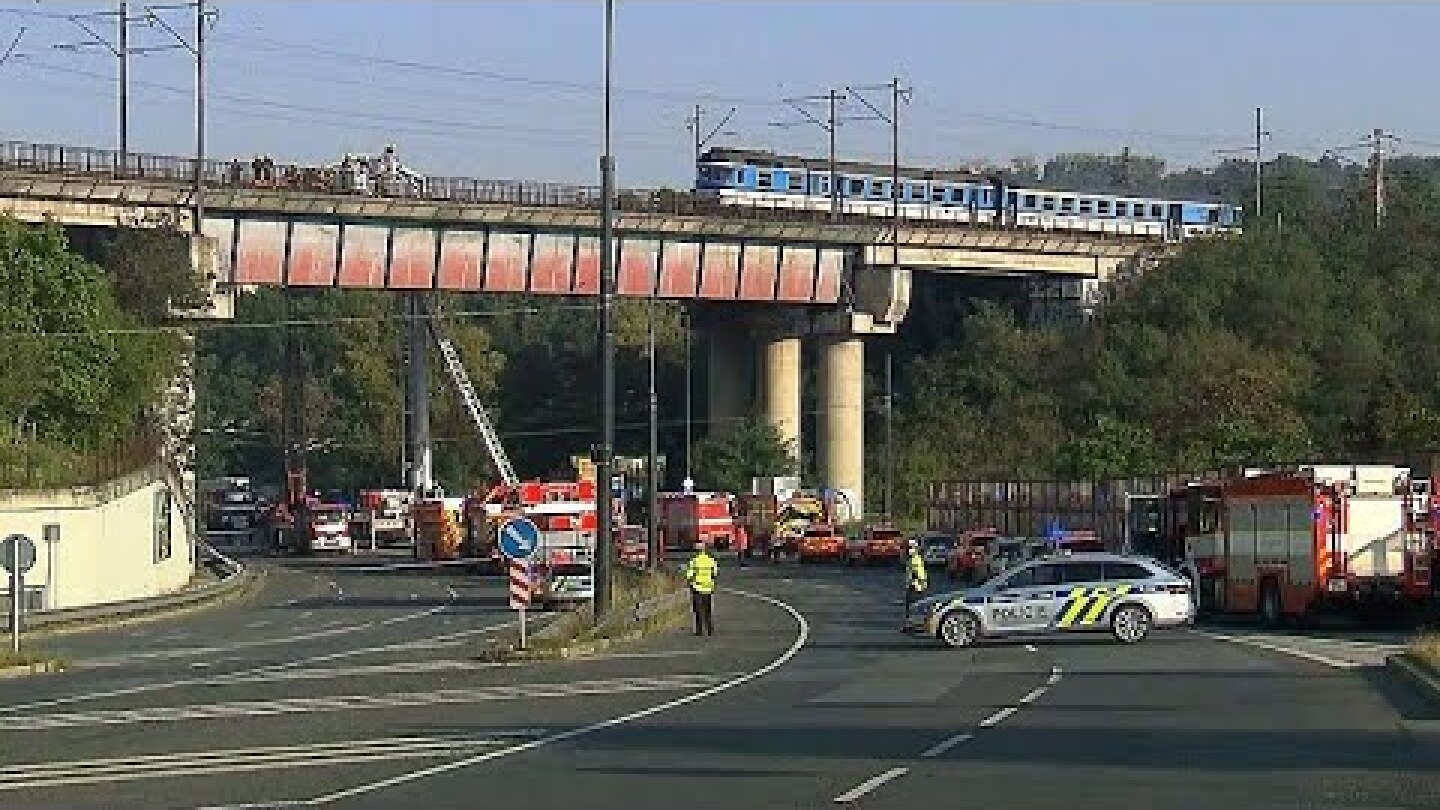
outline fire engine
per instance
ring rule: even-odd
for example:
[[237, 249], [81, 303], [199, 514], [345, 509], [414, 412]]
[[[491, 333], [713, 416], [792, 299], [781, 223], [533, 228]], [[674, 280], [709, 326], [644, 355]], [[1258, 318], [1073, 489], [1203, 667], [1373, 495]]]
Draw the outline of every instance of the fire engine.
[[731, 498], [723, 493], [704, 492], [700, 493], [659, 493], [660, 518], [658, 523], [663, 533], [665, 548], [675, 550], [688, 550], [696, 547], [697, 542], [703, 541], [711, 548], [728, 548], [733, 540], [737, 526]]
[[359, 493], [360, 508], [355, 515], [369, 536], [370, 546], [404, 546], [410, 543], [410, 512], [411, 493], [403, 490], [366, 490]]
[[1250, 470], [1222, 480], [1196, 482], [1159, 498], [1131, 501], [1130, 551], [1147, 554], [1184, 570], [1195, 582], [1200, 610], [1257, 615], [1270, 624], [1288, 617], [1301, 617], [1319, 608], [1393, 605], [1421, 602], [1433, 596], [1436, 497], [1432, 481], [1414, 478], [1408, 468], [1384, 465], [1317, 465], [1285, 470]]
[[[428, 510], [441, 512], [440, 521], [454, 523], [454, 529], [444, 533], [450, 540], [432, 554], [439, 559], [456, 559], [464, 556], [477, 562], [500, 561], [497, 533], [505, 521], [518, 517], [530, 518], [540, 531], [540, 543], [531, 561], [532, 598], [543, 603], [566, 602], [594, 598], [593, 568], [598, 530], [596, 482], [586, 480], [559, 482], [522, 481], [515, 471], [496, 430], [478, 396], [452, 342], [441, 332], [439, 318], [427, 318], [427, 329], [440, 354], [453, 387], [479, 435], [500, 482], [481, 496], [436, 510], [423, 501], [414, 510], [418, 530]], [[624, 501], [617, 497], [611, 501], [614, 508], [613, 526], [624, 526]]]

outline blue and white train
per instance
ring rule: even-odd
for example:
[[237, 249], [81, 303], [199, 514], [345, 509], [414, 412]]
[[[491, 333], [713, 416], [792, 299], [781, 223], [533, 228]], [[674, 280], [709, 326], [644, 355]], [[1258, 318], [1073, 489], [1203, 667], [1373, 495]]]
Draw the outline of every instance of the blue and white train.
[[[1178, 238], [1241, 231], [1242, 208], [1237, 205], [1107, 193], [1089, 193], [1005, 185], [998, 177], [987, 178], [967, 171], [900, 168], [899, 216], [909, 219], [948, 221], [970, 224]], [[707, 150], [697, 161], [695, 193], [716, 198], [723, 204], [782, 209], [831, 210], [831, 179], [827, 160], [778, 155], [767, 151], [718, 147]], [[892, 167], [875, 164], [836, 161], [840, 202], [843, 214], [882, 217], [892, 216]]]

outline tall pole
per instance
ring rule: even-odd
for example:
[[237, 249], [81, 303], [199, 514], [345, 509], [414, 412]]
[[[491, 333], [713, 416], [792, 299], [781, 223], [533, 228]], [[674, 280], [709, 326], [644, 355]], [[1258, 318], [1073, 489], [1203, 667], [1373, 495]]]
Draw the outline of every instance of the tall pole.
[[831, 196], [831, 206], [830, 217], [832, 221], [838, 221], [840, 217], [840, 181], [836, 174], [837, 132], [837, 103], [840, 95], [832, 89], [828, 94], [829, 110], [827, 133], [829, 137], [828, 150], [828, 170], [830, 178]]
[[1255, 137], [1254, 150], [1255, 154], [1254, 169], [1255, 193], [1255, 216], [1257, 223], [1262, 213], [1262, 171], [1263, 159], [1262, 150], [1263, 128], [1263, 115], [1262, 108], [1257, 106], [1255, 110]]
[[129, 77], [128, 6], [127, 0], [121, 0], [118, 4], [117, 58], [119, 63], [118, 77], [118, 147], [121, 170], [128, 164], [128, 99]]
[[885, 354], [885, 400], [885, 451], [884, 518], [887, 523], [893, 520], [893, 489], [894, 473], [893, 436], [893, 412], [894, 400], [892, 351]]
[[1372, 165], [1374, 186], [1374, 209], [1375, 227], [1380, 227], [1383, 218], [1385, 207], [1385, 185], [1384, 174], [1385, 152], [1384, 139], [1389, 136], [1380, 128], [1375, 128], [1372, 133], [1373, 143]]
[[647, 566], [653, 568], [659, 565], [657, 518], [658, 514], [658, 486], [659, 482], [658, 467], [658, 399], [656, 387], [657, 368], [656, 347], [656, 299], [655, 290], [653, 286], [649, 302], [649, 314], [647, 326], [649, 394], [649, 439], [647, 463]]
[[684, 458], [685, 478], [687, 482], [692, 480], [693, 412], [692, 345], [693, 316], [690, 304], [686, 304], [684, 322], [685, 382], [684, 406], [685, 414], [685, 454]]
[[613, 0], [605, 0], [604, 9], [602, 156], [600, 160], [602, 205], [601, 214], [599, 339], [601, 360], [601, 441], [596, 453], [597, 501], [597, 530], [594, 585], [594, 620], [598, 624], [608, 615], [610, 607], [613, 534], [612, 490], [612, 462], [615, 424], [614, 407], [614, 356], [612, 310], [615, 284], [613, 219], [614, 163], [611, 152], [611, 76], [613, 45]]
[[198, 0], [195, 4], [195, 155], [193, 184], [194, 188], [194, 215], [193, 232], [197, 237], [202, 233], [204, 210], [205, 115], [205, 36], [206, 4], [204, 0]]

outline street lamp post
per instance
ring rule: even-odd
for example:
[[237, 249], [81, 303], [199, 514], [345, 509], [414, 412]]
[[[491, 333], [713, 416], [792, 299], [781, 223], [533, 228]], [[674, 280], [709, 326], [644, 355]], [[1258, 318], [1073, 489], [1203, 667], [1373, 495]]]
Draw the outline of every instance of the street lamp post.
[[613, 302], [615, 283], [613, 220], [614, 162], [611, 152], [611, 78], [613, 47], [613, 0], [605, 0], [604, 7], [602, 154], [600, 161], [602, 203], [601, 207], [599, 341], [601, 373], [601, 439], [595, 458], [597, 493], [597, 530], [594, 585], [594, 619], [597, 625], [608, 616], [612, 595], [612, 553], [614, 528], [612, 500], [613, 452], [615, 424], [614, 403], [614, 365]]

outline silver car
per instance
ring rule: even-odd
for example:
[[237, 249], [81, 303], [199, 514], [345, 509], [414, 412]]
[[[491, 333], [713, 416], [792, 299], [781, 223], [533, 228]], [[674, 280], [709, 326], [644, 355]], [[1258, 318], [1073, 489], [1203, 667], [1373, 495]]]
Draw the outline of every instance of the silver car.
[[977, 588], [932, 596], [915, 602], [905, 625], [905, 633], [936, 638], [949, 647], [966, 647], [982, 638], [1038, 633], [1043, 634], [1108, 629], [1119, 642], [1134, 643], [1144, 640], [1152, 629], [1187, 625], [1194, 621], [1195, 609], [1189, 581], [1151, 558], [1104, 553], [1078, 553], [1035, 559], [1003, 572]]

